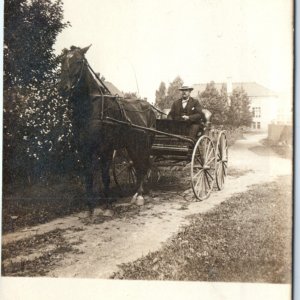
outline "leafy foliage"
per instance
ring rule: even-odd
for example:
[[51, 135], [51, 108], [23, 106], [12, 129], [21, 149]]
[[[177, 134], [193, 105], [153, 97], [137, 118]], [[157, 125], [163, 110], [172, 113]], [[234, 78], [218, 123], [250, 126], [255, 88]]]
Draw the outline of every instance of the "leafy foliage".
[[173, 102], [181, 97], [181, 92], [180, 94], [179, 88], [183, 86], [183, 81], [178, 75], [170, 84], [167, 90], [167, 95], [165, 92], [165, 85], [163, 82], [161, 83], [158, 91], [156, 91], [156, 105], [161, 109], [163, 109], [170, 108]]
[[5, 85], [6, 88], [18, 85], [23, 87], [34, 86], [52, 77], [59, 62], [53, 52], [53, 47], [57, 35], [69, 24], [62, 22], [63, 17], [62, 0], [45, 0], [41, 1], [37, 0], [5, 0], [4, 23], [5, 28], [4, 35], [4, 63]]
[[158, 90], [156, 90], [155, 95], [156, 95], [155, 102], [156, 106], [160, 108], [165, 108], [164, 105], [164, 104], [166, 97], [166, 86], [164, 82], [161, 82]]
[[250, 126], [252, 121], [252, 115], [250, 111], [250, 101], [248, 96], [243, 88], [235, 88], [232, 93], [230, 97], [230, 105], [228, 113], [228, 120], [230, 120], [230, 125], [237, 127], [244, 126]]
[[225, 85], [223, 85], [220, 91], [216, 88], [214, 81], [208, 83], [205, 90], [199, 95], [199, 99], [202, 106], [207, 109], [212, 113], [212, 124], [219, 125], [227, 125], [235, 127], [246, 126], [250, 126], [252, 121], [252, 115], [250, 111], [250, 101], [248, 96], [243, 88], [235, 88], [230, 96], [228, 96]]
[[54, 169], [63, 167], [61, 153], [70, 148], [71, 124], [69, 120], [69, 113], [67, 100], [60, 97], [56, 89], [59, 58], [53, 52], [53, 47], [57, 34], [63, 30], [69, 24], [62, 21], [63, 16], [62, 1], [58, 0], [53, 1], [49, 0], [40, 1], [36, 0], [5, 0], [5, 9], [4, 58], [4, 146], [3, 150], [5, 181], [12, 182], [21, 178], [30, 181], [35, 178], [39, 178]]
[[168, 108], [170, 108], [173, 102], [181, 97], [181, 93], [179, 90], [179, 88], [181, 88], [183, 84], [183, 81], [178, 75], [170, 84], [167, 91], [166, 103]]
[[124, 94], [124, 98], [129, 99], [138, 99], [138, 97], [136, 93], [132, 92], [127, 92]]
[[227, 110], [228, 112], [227, 96], [226, 87], [222, 85], [221, 93], [219, 92], [215, 86], [215, 84], [212, 80], [212, 82], [208, 83], [205, 90], [199, 95], [200, 101], [201, 104], [203, 108], [208, 109], [212, 114], [212, 118], [211, 120], [213, 124], [218, 125], [224, 125], [227, 121]]

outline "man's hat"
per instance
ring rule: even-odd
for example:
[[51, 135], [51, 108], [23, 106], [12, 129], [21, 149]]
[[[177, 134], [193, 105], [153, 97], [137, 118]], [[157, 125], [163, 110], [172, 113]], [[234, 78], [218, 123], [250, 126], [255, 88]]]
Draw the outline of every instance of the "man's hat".
[[181, 91], [185, 91], [186, 90], [191, 91], [194, 89], [192, 87], [188, 86], [182, 86], [182, 87], [178, 89]]

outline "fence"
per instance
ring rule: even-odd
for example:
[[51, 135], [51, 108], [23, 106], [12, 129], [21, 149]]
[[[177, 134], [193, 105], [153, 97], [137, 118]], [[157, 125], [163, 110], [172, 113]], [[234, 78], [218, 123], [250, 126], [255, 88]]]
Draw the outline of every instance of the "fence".
[[268, 139], [272, 141], [272, 142], [279, 143], [287, 144], [291, 145], [293, 140], [293, 128], [291, 125], [277, 124], [270, 124], [268, 127]]

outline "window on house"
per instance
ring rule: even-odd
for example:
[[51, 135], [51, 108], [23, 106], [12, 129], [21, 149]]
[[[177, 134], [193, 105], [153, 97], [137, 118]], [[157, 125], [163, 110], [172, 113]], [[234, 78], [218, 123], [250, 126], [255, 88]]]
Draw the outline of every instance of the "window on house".
[[261, 127], [261, 122], [257, 122], [257, 129], [260, 129]]
[[256, 122], [252, 122], [252, 129], [256, 129]]
[[261, 107], [253, 107], [252, 110], [252, 116], [258, 118], [262, 117], [261, 116]]

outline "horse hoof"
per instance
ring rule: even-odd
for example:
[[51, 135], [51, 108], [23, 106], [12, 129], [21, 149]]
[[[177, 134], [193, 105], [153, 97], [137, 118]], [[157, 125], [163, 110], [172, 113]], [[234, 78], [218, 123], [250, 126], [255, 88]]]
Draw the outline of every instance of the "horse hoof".
[[135, 204], [137, 200], [138, 194], [137, 192], [132, 198], [130, 203], [133, 204]]
[[136, 205], [141, 206], [143, 206], [145, 204], [145, 200], [143, 196], [139, 195], [141, 196], [138, 196], [136, 201]]
[[109, 209], [107, 209], [103, 212], [103, 216], [108, 217], [112, 217], [114, 214], [113, 210]]

